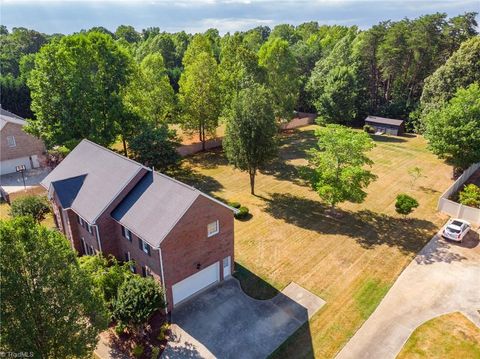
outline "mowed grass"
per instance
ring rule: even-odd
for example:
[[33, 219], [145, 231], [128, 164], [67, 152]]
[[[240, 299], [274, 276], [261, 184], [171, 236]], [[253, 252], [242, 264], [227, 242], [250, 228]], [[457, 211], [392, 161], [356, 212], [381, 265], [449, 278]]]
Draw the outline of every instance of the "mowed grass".
[[[34, 187], [25, 192], [24, 191], [16, 192], [10, 195], [10, 200], [13, 201], [16, 199], [29, 195], [39, 195], [46, 196], [46, 191], [43, 187], [37, 186], [39, 187]], [[7, 220], [11, 218], [10, 213], [10, 205], [6, 202], [2, 201], [0, 204], [0, 220]], [[50, 229], [56, 228], [53, 217], [53, 215], [51, 212], [46, 215], [45, 219], [40, 223]]]
[[[370, 155], [375, 163], [372, 169], [379, 179], [368, 187], [368, 196], [363, 204], [343, 204], [339, 206], [340, 217], [329, 215], [318, 196], [299, 176], [299, 167], [306, 164], [306, 150], [316, 144], [313, 125], [282, 137], [279, 159], [256, 177], [256, 196], [250, 195], [248, 175], [230, 167], [221, 151], [200, 154], [184, 160], [184, 173], [178, 173], [177, 177], [223, 200], [238, 201], [249, 208], [253, 218], [247, 221], [235, 221], [235, 261], [242, 266], [241, 278], [249, 270], [255, 279], [242, 282], [243, 289], [255, 297], [267, 297], [272, 287], [279, 291], [293, 281], [326, 300], [326, 305], [305, 325], [281, 346], [273, 356], [280, 358], [290, 357], [295, 358], [307, 357], [332, 358], [370, 315], [403, 269], [443, 223], [446, 218], [436, 213], [436, 204], [439, 196], [451, 183], [451, 169], [427, 150], [423, 137], [381, 137], [375, 139], [377, 145]], [[413, 195], [421, 204], [406, 221], [395, 213], [394, 204], [396, 195], [404, 192]], [[416, 166], [422, 168], [423, 176], [412, 186], [408, 170]]]
[[423, 324], [414, 331], [396, 359], [414, 359], [439, 358], [446, 359], [469, 358], [480, 358], [480, 329], [473, 323], [460, 313], [456, 312], [435, 318]]

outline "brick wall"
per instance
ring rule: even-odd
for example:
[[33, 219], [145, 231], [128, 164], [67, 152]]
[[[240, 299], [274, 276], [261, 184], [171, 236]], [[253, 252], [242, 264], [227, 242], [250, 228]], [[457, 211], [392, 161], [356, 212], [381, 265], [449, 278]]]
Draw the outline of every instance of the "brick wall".
[[[234, 261], [234, 220], [232, 211], [202, 196], [198, 198], [161, 244], [168, 303], [168, 309], [172, 310], [173, 299], [172, 292], [172, 285], [215, 263], [220, 261], [220, 279], [223, 280], [222, 259], [231, 255], [232, 268]], [[219, 219], [219, 233], [210, 237], [207, 234], [207, 224]], [[201, 268], [197, 270], [197, 263], [201, 263]]]
[[[44, 157], [45, 148], [42, 141], [31, 135], [24, 132], [21, 125], [12, 123], [7, 123], [1, 131], [0, 152], [0, 160], [7, 160], [34, 155], [38, 156], [40, 161], [42, 161]], [[7, 136], [15, 136], [16, 147], [9, 147], [7, 141]]]

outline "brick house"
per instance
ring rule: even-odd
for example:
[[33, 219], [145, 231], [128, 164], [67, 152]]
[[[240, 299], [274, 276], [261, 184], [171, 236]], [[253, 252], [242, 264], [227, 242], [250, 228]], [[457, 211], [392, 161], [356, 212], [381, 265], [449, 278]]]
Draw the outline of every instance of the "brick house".
[[26, 125], [26, 121], [22, 118], [10, 112], [0, 108], [0, 175], [16, 172], [16, 166], [23, 165], [28, 169], [37, 168], [45, 161], [45, 147], [42, 141], [35, 137], [23, 131], [23, 127]]
[[133, 260], [132, 271], [144, 276], [151, 276], [160, 281], [166, 290], [166, 299], [169, 312], [177, 305], [203, 289], [222, 281], [232, 274], [234, 257], [234, 209], [198, 190], [87, 140], [83, 140], [41, 183], [48, 191], [54, 211], [56, 224], [71, 242], [73, 248], [81, 255], [89, 255], [101, 252], [105, 255], [110, 254], [121, 260]]

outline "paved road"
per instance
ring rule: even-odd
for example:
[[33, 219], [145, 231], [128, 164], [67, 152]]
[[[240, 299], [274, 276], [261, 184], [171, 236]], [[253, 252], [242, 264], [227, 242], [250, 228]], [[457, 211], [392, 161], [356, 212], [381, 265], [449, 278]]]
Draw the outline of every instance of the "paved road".
[[448, 242], [436, 236], [429, 242], [400, 276], [375, 311], [337, 356], [337, 359], [363, 358], [376, 359], [387, 359], [396, 357], [411, 334], [417, 327], [426, 321], [440, 315], [456, 311], [461, 311], [469, 318], [480, 327], [480, 316], [478, 312], [480, 308], [480, 247], [478, 233], [472, 231], [462, 244]]
[[220, 285], [201, 294], [174, 311], [172, 317], [173, 324], [172, 329], [173, 333], [172, 338], [162, 355], [164, 359], [183, 358], [240, 358], [244, 359], [253, 358], [258, 359], [265, 358], [293, 333], [326, 303], [323, 300], [293, 282], [271, 300], [256, 300], [246, 295], [241, 289], [237, 280], [233, 278]]

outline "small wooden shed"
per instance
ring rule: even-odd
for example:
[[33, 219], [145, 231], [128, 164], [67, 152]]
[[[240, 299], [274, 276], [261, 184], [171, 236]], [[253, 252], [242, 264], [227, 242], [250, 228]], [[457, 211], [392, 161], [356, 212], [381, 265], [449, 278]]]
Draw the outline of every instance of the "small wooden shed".
[[379, 132], [397, 136], [402, 135], [405, 131], [405, 121], [403, 120], [386, 118], [374, 116], [368, 116], [365, 120], [365, 125], [369, 125], [375, 129], [375, 132]]

